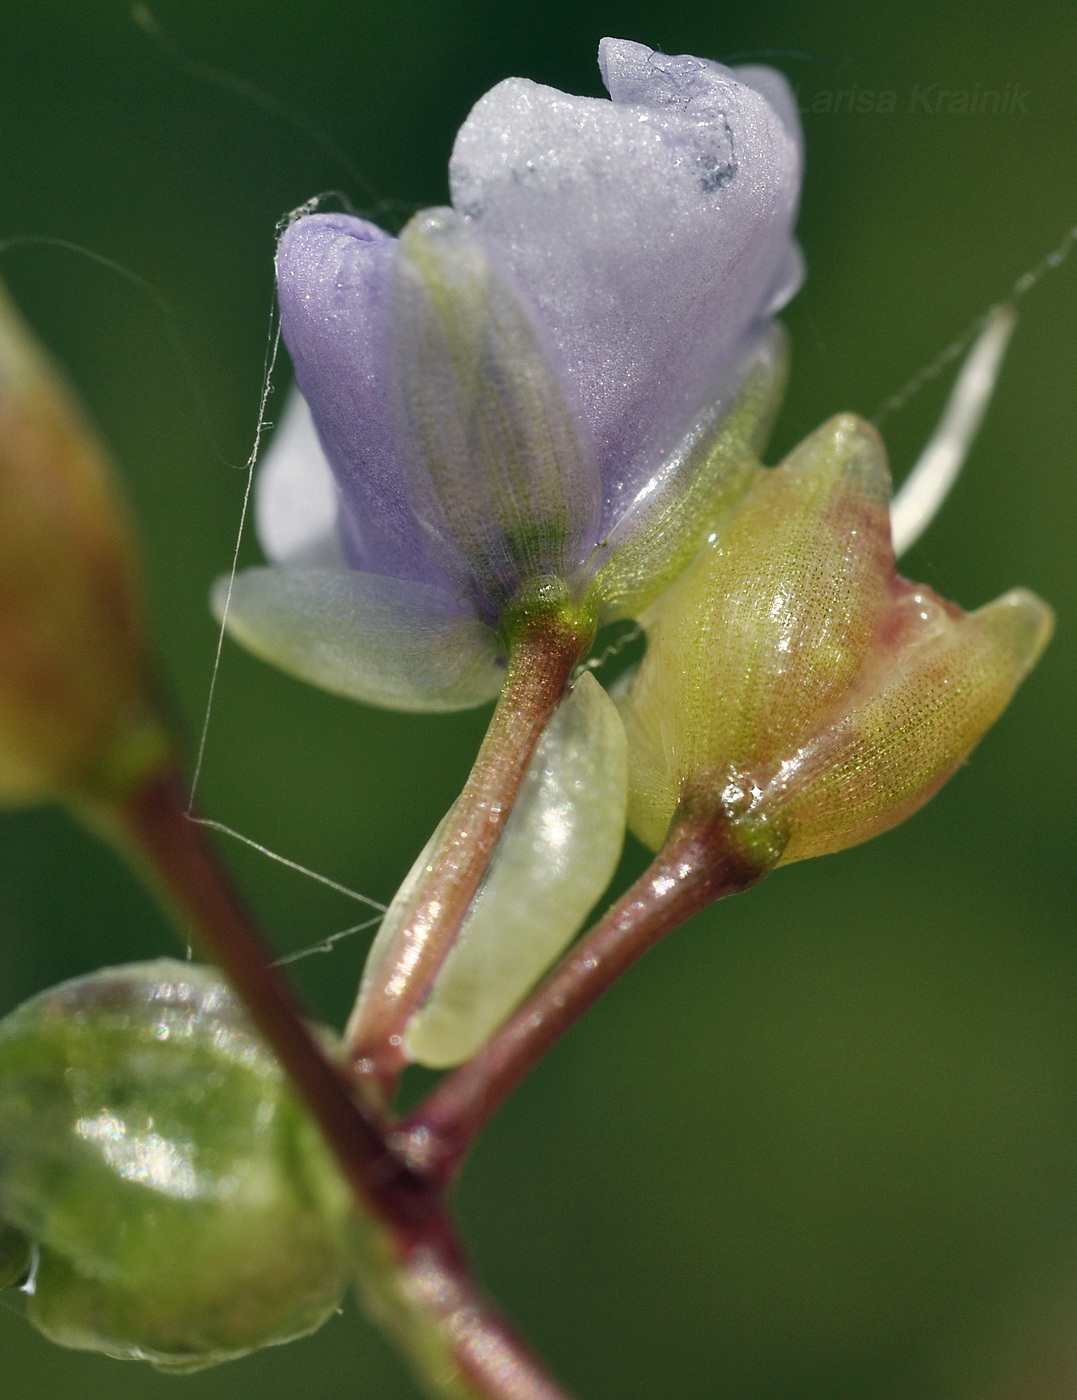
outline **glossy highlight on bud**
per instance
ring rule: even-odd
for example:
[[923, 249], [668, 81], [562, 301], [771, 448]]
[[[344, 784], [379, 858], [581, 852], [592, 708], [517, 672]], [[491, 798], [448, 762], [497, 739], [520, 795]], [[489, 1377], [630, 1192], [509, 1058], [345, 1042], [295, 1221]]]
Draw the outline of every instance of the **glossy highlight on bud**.
[[148, 699], [137, 570], [125, 520], [114, 495], [105, 454], [58, 375], [0, 287], [0, 802], [14, 803], [72, 794], [106, 799], [121, 793], [165, 760], [168, 745]]
[[649, 649], [621, 705], [630, 744], [630, 825], [646, 843], [658, 849], [676, 812], [687, 804], [721, 809], [747, 846], [772, 865], [841, 849], [897, 824], [931, 796], [999, 715], [1051, 635], [1051, 611], [1031, 594], [1019, 590], [969, 615], [896, 575], [890, 535], [889, 482], [884, 450], [873, 428], [850, 415], [838, 415], [801, 444], [780, 467], [759, 472], [751, 489], [674, 586], [643, 617]]
[[320, 1136], [234, 996], [210, 968], [163, 960], [104, 970], [40, 994], [0, 1021], [0, 1214], [16, 1248], [20, 1236], [33, 1244], [34, 1267], [21, 1296], [29, 1321], [60, 1345], [150, 1362], [172, 1372], [196, 1370], [314, 1330], [335, 1310], [356, 1265], [353, 1201]]

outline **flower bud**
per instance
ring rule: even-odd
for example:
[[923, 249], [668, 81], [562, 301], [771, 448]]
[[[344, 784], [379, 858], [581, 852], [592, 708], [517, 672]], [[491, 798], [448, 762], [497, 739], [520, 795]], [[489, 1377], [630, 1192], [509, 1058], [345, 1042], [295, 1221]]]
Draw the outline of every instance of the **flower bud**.
[[102, 971], [42, 993], [0, 1022], [0, 1217], [34, 1244], [36, 1261], [22, 1290], [27, 1314], [38, 1329], [59, 1345], [151, 1361], [163, 1370], [190, 1371], [313, 1331], [335, 1310], [356, 1266], [352, 1200], [321, 1139], [238, 1002], [210, 969], [164, 960]]
[[65, 388], [0, 288], [0, 802], [34, 801], [63, 791], [95, 796], [115, 794], [161, 761], [167, 745], [148, 702], [136, 570], [126, 526], [114, 497], [105, 455]]
[[763, 472], [699, 557], [643, 618], [649, 649], [622, 705], [630, 751], [630, 825], [646, 843], [657, 849], [681, 803], [724, 811], [742, 844], [767, 866], [840, 849], [894, 825], [928, 799], [996, 719], [1043, 648], [1051, 631], [1051, 611], [1030, 593], [1015, 592], [969, 616], [896, 575], [890, 538], [889, 479], [882, 445], [872, 427], [850, 415], [839, 415], [806, 439], [779, 468]]

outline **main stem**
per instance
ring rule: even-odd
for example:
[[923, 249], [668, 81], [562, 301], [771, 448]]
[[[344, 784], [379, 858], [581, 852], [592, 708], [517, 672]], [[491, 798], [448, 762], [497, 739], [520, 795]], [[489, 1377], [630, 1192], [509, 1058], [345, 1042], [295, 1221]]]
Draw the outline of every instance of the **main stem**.
[[476, 1285], [447, 1214], [440, 1184], [416, 1175], [388, 1143], [383, 1128], [365, 1117], [342, 1073], [326, 1057], [312, 1035], [288, 985], [273, 964], [273, 956], [226, 876], [200, 825], [191, 820], [179, 776], [168, 772], [156, 775], [116, 806], [83, 806], [82, 815], [134, 859], [230, 981], [320, 1127], [365, 1213], [380, 1223], [388, 1245], [377, 1316], [409, 1353], [419, 1381], [429, 1392], [449, 1400], [569, 1400]]
[[569, 1396], [545, 1371], [511, 1327], [476, 1286], [450, 1232], [428, 1229], [422, 1237], [409, 1245], [381, 1271], [369, 1268], [358, 1282], [366, 1310], [396, 1342], [409, 1359], [421, 1386], [440, 1400], [570, 1400]]
[[691, 916], [720, 897], [739, 892], [756, 883], [769, 868], [740, 843], [724, 814], [698, 801], [682, 804], [665, 843], [649, 868], [473, 1057], [441, 1083], [398, 1131], [400, 1148], [414, 1168], [448, 1184], [482, 1126], [557, 1039], [642, 955]]
[[524, 779], [537, 742], [560, 701], [572, 671], [593, 638], [593, 628], [546, 613], [521, 627], [511, 647], [506, 678], [486, 735], [464, 789], [449, 815], [447, 826], [420, 879], [400, 926], [362, 992], [346, 1034], [350, 1059], [358, 1074], [378, 1088], [380, 1098], [387, 1103], [406, 1061], [402, 1042], [408, 1021], [425, 1000], [483, 878]]
[[224, 873], [201, 827], [189, 817], [185, 792], [177, 774], [166, 772], [156, 775], [115, 808], [89, 811], [90, 820], [138, 862], [183, 925], [192, 929], [197, 942], [224, 973], [300, 1093], [336, 1155], [347, 1178], [368, 1207], [406, 1218], [424, 1209], [422, 1184], [397, 1159], [357, 1104], [343, 1074], [323, 1055], [287, 982], [274, 964], [274, 956]]

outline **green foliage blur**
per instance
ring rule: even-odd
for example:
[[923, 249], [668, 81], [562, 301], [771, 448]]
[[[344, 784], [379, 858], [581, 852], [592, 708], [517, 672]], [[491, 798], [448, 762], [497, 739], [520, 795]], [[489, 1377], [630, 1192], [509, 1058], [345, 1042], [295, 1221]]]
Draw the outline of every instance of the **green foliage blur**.
[[[560, 1046], [495, 1121], [467, 1170], [457, 1199], [481, 1275], [579, 1400], [1062, 1400], [1077, 1393], [1077, 952], [1073, 938], [1077, 824], [1072, 694], [1077, 683], [1077, 255], [1029, 292], [999, 391], [968, 467], [943, 516], [904, 563], [907, 572], [970, 608], [1021, 582], [1058, 609], [1058, 637], [1006, 716], [941, 795], [898, 832], [840, 856], [797, 866], [699, 919], [642, 963]], [[547, 0], [160, 0], [154, 17], [191, 61], [231, 75], [219, 86], [168, 59], [119, 0], [16, 0], [0, 9], [0, 240], [34, 234], [72, 242], [120, 265], [127, 275], [57, 246], [7, 247], [0, 268], [28, 318], [67, 367], [112, 446], [141, 524], [162, 679], [195, 750], [217, 642], [206, 589], [231, 560], [267, 347], [275, 222], [314, 193], [332, 188], [395, 228], [417, 207], [443, 202], [451, 137], [474, 99], [510, 73], [597, 96], [596, 41], [607, 32], [676, 52], [778, 63], [801, 95], [808, 151], [801, 228], [810, 277], [785, 317], [794, 345], [792, 381], [773, 456], [841, 408], [870, 415], [1049, 252], [1077, 219], [1077, 11], [1070, 1], [738, 0]], [[375, 712], [307, 689], [226, 644], [199, 797], [210, 816], [374, 898], [387, 899], [464, 779], [486, 715], [422, 718]], [[0, 1013], [49, 984], [100, 966], [176, 952], [169, 927], [114, 859], [53, 810], [0, 817]], [[351, 1308], [312, 1339], [187, 1379], [53, 1348], [1, 1307], [2, 1396], [219, 1400], [405, 1400], [415, 1394], [399, 1362]], [[363, 917], [349, 902], [232, 843], [224, 853], [282, 952], [298, 949]], [[295, 965], [296, 977], [323, 1020], [343, 1020], [363, 962], [363, 935]], [[946, 393], [943, 376], [882, 422], [899, 479], [928, 433]], [[1004, 111], [960, 111], [980, 90], [1001, 92]], [[622, 884], [643, 865], [635, 846], [624, 857]], [[175, 308], [171, 322], [131, 273]], [[240, 562], [260, 557], [249, 531]]]

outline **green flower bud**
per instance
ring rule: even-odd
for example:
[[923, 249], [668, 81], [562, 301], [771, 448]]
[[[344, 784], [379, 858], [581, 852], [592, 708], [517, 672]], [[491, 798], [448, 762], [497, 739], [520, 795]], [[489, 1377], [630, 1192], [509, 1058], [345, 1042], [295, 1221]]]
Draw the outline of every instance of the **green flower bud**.
[[357, 1243], [351, 1196], [320, 1136], [235, 998], [211, 969], [165, 960], [102, 971], [40, 994], [0, 1021], [0, 1216], [35, 1245], [35, 1264], [22, 1294], [30, 1321], [59, 1345], [150, 1361], [164, 1370], [191, 1371], [314, 1331], [336, 1308], [355, 1269]]
[[168, 746], [148, 699], [137, 574], [126, 524], [114, 498], [106, 456], [59, 377], [18, 317], [0, 286], [0, 803], [35, 801], [61, 793], [110, 798], [162, 763]]
[[1051, 613], [1034, 595], [1017, 591], [969, 616], [896, 575], [890, 536], [889, 479], [883, 446], [873, 428], [850, 415], [837, 416], [802, 443], [778, 469], [760, 471], [752, 487], [694, 563], [643, 617], [649, 649], [622, 704], [630, 755], [630, 825], [643, 841], [657, 849], [681, 804], [724, 811], [741, 844], [763, 867], [841, 849], [894, 825], [932, 796], [1001, 712], [1050, 637]]

